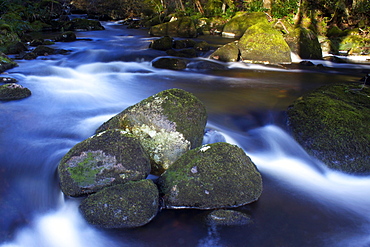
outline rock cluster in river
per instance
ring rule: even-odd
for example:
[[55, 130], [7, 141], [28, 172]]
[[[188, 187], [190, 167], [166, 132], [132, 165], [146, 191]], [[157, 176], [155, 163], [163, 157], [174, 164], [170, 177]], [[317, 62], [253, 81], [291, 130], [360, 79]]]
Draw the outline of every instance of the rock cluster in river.
[[5, 101], [15, 100], [19, 100], [31, 96], [31, 91], [27, 88], [19, 84], [17, 84], [17, 80], [13, 78], [9, 77], [0, 77], [0, 83], [5, 83], [4, 85], [0, 85], [0, 100]]
[[[207, 117], [204, 105], [192, 94], [180, 89], [169, 89], [152, 96], [122, 111], [98, 128], [95, 135], [75, 145], [62, 159], [58, 167], [58, 173], [62, 190], [67, 196], [87, 196], [80, 205], [81, 211], [87, 221], [100, 227], [113, 228], [122, 228], [139, 227], [151, 221], [161, 207], [170, 209], [183, 208], [208, 209], [233, 208], [256, 201], [262, 193], [262, 178], [256, 167], [240, 147], [223, 142], [201, 146]], [[147, 178], [150, 171], [159, 177], [156, 183]], [[236, 214], [229, 213], [225, 220], [231, 220]], [[245, 221], [245, 217], [239, 216], [239, 221]]]

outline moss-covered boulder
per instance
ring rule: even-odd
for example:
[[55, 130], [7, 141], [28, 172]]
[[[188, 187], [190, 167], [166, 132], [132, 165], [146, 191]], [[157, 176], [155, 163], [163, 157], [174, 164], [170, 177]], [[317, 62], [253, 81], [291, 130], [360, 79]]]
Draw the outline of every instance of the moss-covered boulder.
[[7, 50], [7, 54], [18, 54], [22, 52], [24, 52], [28, 50], [27, 46], [25, 44], [21, 42], [16, 42], [14, 43], [9, 46]]
[[305, 59], [322, 59], [322, 52], [321, 45], [316, 34], [311, 30], [302, 27], [298, 27], [290, 30], [289, 34], [285, 34], [285, 39], [290, 48], [293, 53], [297, 54], [300, 58]]
[[166, 36], [179, 37], [190, 38], [197, 37], [197, 31], [193, 20], [189, 17], [182, 17], [176, 20], [156, 25], [151, 27], [149, 33], [154, 36]]
[[162, 58], [157, 58], [152, 61], [152, 66], [156, 68], [166, 69], [177, 70], [182, 70], [186, 69], [187, 65], [187, 63], [184, 59], [176, 58], [160, 57]]
[[7, 56], [4, 54], [0, 52], [0, 73], [4, 72], [5, 71], [15, 67], [19, 65]]
[[209, 225], [218, 226], [237, 226], [246, 225], [252, 223], [250, 216], [244, 213], [233, 210], [232, 210], [218, 209], [220, 210], [215, 210], [208, 214], [207, 218], [207, 222]]
[[134, 137], [120, 130], [108, 130], [95, 135], [77, 144], [63, 157], [58, 166], [58, 172], [62, 191], [69, 196], [81, 196], [85, 194], [90, 194], [98, 191], [107, 186], [125, 183], [132, 180], [140, 180], [146, 178], [150, 172], [150, 161], [140, 142]]
[[160, 192], [164, 195], [163, 199], [166, 208], [190, 208], [205, 209], [228, 208], [236, 207], [256, 201], [262, 193], [262, 181], [261, 176], [256, 167], [242, 149], [236, 146], [222, 142], [210, 144], [190, 150], [178, 159], [159, 179], [159, 184]]
[[201, 145], [205, 126], [207, 120], [206, 109], [200, 100], [190, 93], [180, 89], [169, 89], [154, 95], [126, 109], [106, 122], [98, 128], [97, 133], [109, 129], [121, 129], [139, 138], [144, 148], [150, 156], [152, 164], [152, 172], [155, 174], [160, 174], [165, 170], [184, 153], [190, 149]]
[[258, 23], [263, 23], [267, 24], [268, 22], [266, 14], [262, 12], [256, 12], [252, 13], [242, 13], [235, 16], [229, 21], [225, 24], [222, 32], [222, 36], [225, 37], [236, 38], [240, 38], [245, 32], [248, 28]]
[[86, 19], [76, 18], [71, 21], [66, 23], [65, 24], [63, 28], [67, 31], [86, 31], [103, 30], [105, 29], [101, 24], [99, 21]]
[[259, 63], [268, 63], [272, 64], [283, 63], [291, 63], [291, 51], [288, 45], [285, 41], [281, 33], [277, 30], [273, 28], [270, 24], [266, 23], [259, 23], [248, 28], [244, 35], [240, 39], [238, 43], [241, 57], [241, 59], [248, 62]]
[[138, 181], [133, 181], [123, 184], [108, 187], [94, 194], [89, 196], [81, 203], [80, 208], [83, 215], [88, 222], [99, 227], [108, 228], [131, 228], [143, 226], [151, 221], [157, 214], [159, 207], [159, 195], [157, 187], [151, 180], [142, 180]]
[[235, 62], [239, 60], [240, 53], [239, 50], [238, 43], [236, 42], [231, 42], [220, 47], [214, 52], [211, 54], [210, 58], [224, 62]]
[[288, 122], [293, 134], [295, 138], [309, 153], [325, 163], [330, 168], [348, 173], [361, 174], [370, 174], [370, 133], [369, 129], [370, 123], [370, 90], [367, 86], [361, 90], [361, 85], [353, 83], [339, 84], [324, 86], [300, 98], [292, 105], [288, 109]]
[[[170, 56], [180, 57], [191, 58], [197, 57], [197, 51], [195, 49], [191, 48], [185, 48], [187, 49], [182, 49], [178, 50], [172, 49], [166, 51], [166, 54]], [[184, 66], [181, 67], [184, 69], [186, 68], [186, 62], [184, 62]], [[155, 63], [154, 66], [156, 67]]]
[[153, 40], [150, 45], [150, 48], [153, 49], [165, 51], [171, 49], [172, 49], [174, 40], [173, 39], [173, 38], [169, 36], [165, 36], [159, 39]]
[[8, 83], [0, 86], [0, 100], [8, 101], [9, 100], [17, 100], [29, 97], [30, 95], [31, 97], [31, 91], [27, 88], [15, 83]]
[[192, 39], [183, 39], [179, 40], [175, 40], [174, 43], [174, 48], [177, 49], [181, 49], [194, 47], [194, 46], [197, 42]]
[[63, 34], [57, 35], [54, 39], [54, 41], [59, 42], [69, 42], [76, 41], [77, 37], [75, 33], [72, 31], [69, 31], [65, 32], [61, 33]]

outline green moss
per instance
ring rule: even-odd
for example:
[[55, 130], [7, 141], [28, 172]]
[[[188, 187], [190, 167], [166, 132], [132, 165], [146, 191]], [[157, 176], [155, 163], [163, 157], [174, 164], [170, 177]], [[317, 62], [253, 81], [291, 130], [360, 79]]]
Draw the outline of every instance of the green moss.
[[72, 179], [81, 186], [86, 186], [91, 184], [95, 182], [96, 175], [102, 170], [102, 168], [98, 168], [91, 165], [91, 163], [96, 163], [95, 160], [96, 154], [92, 153], [93, 152], [88, 152], [86, 158], [85, 158], [75, 166], [66, 168], [70, 173]]
[[296, 102], [288, 109], [289, 123], [293, 131], [295, 138], [306, 148], [308, 152], [325, 162], [331, 168], [350, 173], [370, 173], [370, 133], [368, 130], [370, 123], [370, 90], [366, 87], [360, 91], [360, 85], [351, 83], [349, 84], [332, 85], [323, 87], [305, 96]]
[[242, 36], [247, 29], [252, 26], [258, 23], [263, 23], [267, 24], [268, 23], [267, 18], [265, 13], [260, 12], [257, 12], [253, 13], [239, 13], [228, 22], [224, 25], [223, 32], [226, 33], [234, 33], [237, 38]]

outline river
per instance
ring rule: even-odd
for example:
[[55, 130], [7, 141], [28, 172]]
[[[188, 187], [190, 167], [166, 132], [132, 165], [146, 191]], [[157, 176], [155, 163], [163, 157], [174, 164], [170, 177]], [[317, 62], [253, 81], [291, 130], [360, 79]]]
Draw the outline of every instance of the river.
[[[228, 247], [233, 246], [269, 247], [282, 246], [302, 247], [339, 246], [370, 247], [370, 177], [351, 176], [329, 170], [318, 161], [309, 156], [292, 138], [286, 128], [284, 110], [297, 98], [305, 92], [327, 83], [357, 81], [364, 75], [359, 72], [363, 69], [370, 69], [370, 65], [336, 64], [324, 61], [313, 61], [333, 68], [324, 70], [287, 69], [258, 65], [235, 63], [228, 64], [228, 70], [215, 71], [193, 67], [184, 71], [175, 71], [152, 68], [150, 60], [165, 53], [148, 49], [152, 38], [143, 30], [128, 29], [115, 23], [105, 23], [106, 31], [77, 32], [78, 41], [70, 43], [58, 43], [53, 47], [71, 50], [68, 55], [51, 55], [31, 61], [18, 61], [20, 66], [6, 72], [32, 91], [32, 96], [23, 100], [0, 103], [0, 247], [41, 247], [166, 246]], [[263, 176], [263, 193], [257, 202], [238, 208], [252, 217], [253, 223], [243, 226], [209, 226], [203, 222], [209, 211], [185, 210], [162, 210], [154, 220], [141, 228], [126, 230], [106, 230], [93, 227], [84, 221], [78, 210], [78, 199], [65, 198], [59, 190], [56, 168], [63, 155], [76, 144], [92, 135], [96, 128], [115, 114], [149, 96], [168, 88], [180, 88], [193, 93], [205, 104], [208, 112], [208, 127], [223, 135], [229, 143], [239, 144], [252, 159]], [[215, 141], [212, 135], [207, 141]]]

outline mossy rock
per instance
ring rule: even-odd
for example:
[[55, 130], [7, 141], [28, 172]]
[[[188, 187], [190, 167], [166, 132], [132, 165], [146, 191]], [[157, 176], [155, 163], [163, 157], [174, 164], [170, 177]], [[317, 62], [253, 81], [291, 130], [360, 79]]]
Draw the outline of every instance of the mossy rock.
[[173, 38], [169, 36], [165, 36], [159, 39], [153, 40], [151, 44], [150, 43], [150, 48], [152, 49], [165, 51], [171, 49], [172, 49], [174, 40], [173, 39]]
[[184, 39], [180, 40], [175, 40], [174, 43], [174, 48], [177, 49], [181, 49], [194, 47], [194, 46], [197, 42], [191, 39]]
[[322, 51], [320, 43], [316, 34], [311, 30], [302, 27], [298, 27], [290, 30], [289, 34], [285, 34], [285, 40], [293, 53], [297, 54], [300, 58], [305, 59], [322, 59]]
[[231, 42], [220, 47], [214, 52], [211, 54], [210, 58], [224, 62], [235, 62], [239, 60], [240, 53], [239, 50], [238, 43], [236, 42]]
[[177, 20], [156, 25], [151, 27], [149, 33], [154, 36], [166, 36], [179, 37], [190, 38], [197, 37], [197, 31], [193, 20], [189, 17], [182, 17]]
[[[195, 49], [191, 48], [186, 48], [188, 49], [183, 49], [179, 50], [171, 49], [166, 51], [166, 54], [170, 56], [180, 57], [191, 58], [197, 57], [197, 51]], [[183, 70], [184, 69], [186, 68], [186, 62], [184, 62]], [[155, 67], [156, 67], [155, 63], [154, 66]]]
[[28, 50], [27, 46], [24, 43], [20, 42], [15, 42], [15, 43], [9, 46], [7, 50], [7, 54], [18, 54], [20, 53]]
[[0, 100], [8, 101], [9, 100], [17, 100], [29, 97], [30, 95], [31, 97], [31, 91], [27, 88], [15, 83], [8, 83], [4, 85], [1, 85], [0, 88]]
[[93, 20], [84, 19], [78, 18], [76, 18], [71, 21], [65, 24], [64, 29], [64, 30], [71, 31], [88, 31], [101, 30], [105, 30], [105, 29], [101, 24], [99, 21]]
[[115, 116], [98, 128], [97, 133], [109, 129], [121, 129], [138, 137], [151, 159], [152, 165], [152, 172], [155, 174], [160, 174], [165, 170], [184, 153], [190, 149], [201, 145], [205, 126], [207, 121], [206, 109], [200, 100], [190, 93], [180, 89], [169, 89], [154, 95], [126, 109]]
[[357, 54], [368, 53], [370, 48], [370, 37], [368, 36], [360, 35], [360, 31], [358, 29], [350, 32], [344, 39], [340, 41], [339, 46], [339, 50], [343, 51], [347, 51], [351, 55]]
[[254, 25], [259, 23], [263, 23], [267, 24], [268, 22], [267, 18], [265, 13], [261, 12], [255, 12], [253, 13], [246, 13], [237, 15], [224, 25], [222, 36], [226, 37], [239, 38], [243, 35], [248, 28]]
[[46, 46], [42, 45], [40, 45], [36, 47], [33, 51], [36, 55], [42, 56], [47, 55], [51, 55], [56, 53], [56, 49]]
[[256, 167], [250, 159], [241, 148], [224, 142], [209, 144], [189, 151], [179, 158], [159, 179], [159, 185], [160, 191], [163, 195], [164, 203], [166, 208], [188, 208], [205, 209], [228, 208], [241, 206], [256, 201], [262, 193], [262, 178]]
[[194, 46], [194, 49], [198, 51], [204, 52], [209, 51], [211, 47], [210, 46], [208, 42], [204, 41], [199, 41], [201, 42], [197, 42]]
[[150, 222], [157, 214], [159, 207], [159, 195], [157, 187], [151, 180], [142, 180], [138, 181], [133, 181], [123, 184], [108, 187], [94, 194], [89, 196], [81, 203], [80, 208], [81, 211], [86, 220], [91, 224], [104, 228], [133, 228], [142, 226]]
[[233, 210], [227, 210], [221, 209], [219, 210], [215, 210], [210, 213], [207, 217], [207, 222], [209, 225], [218, 226], [237, 226], [246, 225], [252, 223], [250, 216], [244, 213]]
[[80, 196], [96, 192], [105, 187], [116, 184], [121, 184], [133, 180], [140, 180], [145, 178], [149, 175], [151, 166], [147, 155], [139, 141], [134, 137], [120, 130], [108, 130], [95, 135], [75, 145], [62, 159], [58, 167], [58, 172], [62, 191], [69, 196]]
[[238, 42], [241, 58], [245, 61], [256, 63], [268, 63], [272, 64], [285, 63], [291, 63], [291, 51], [288, 45], [285, 41], [281, 33], [277, 30], [273, 28], [270, 24], [266, 23], [259, 23], [248, 28], [247, 30]]
[[370, 174], [370, 134], [369, 130], [370, 122], [370, 89], [366, 87], [359, 91], [362, 86], [353, 82], [347, 84], [339, 84], [324, 86], [300, 98], [292, 105], [288, 109], [288, 123], [296, 140], [312, 155], [322, 161], [329, 167], [346, 173], [361, 174]]
[[0, 73], [4, 72], [5, 71], [15, 67], [19, 65], [7, 56], [4, 54], [0, 52]]
[[186, 60], [178, 58], [174, 58], [163, 57], [155, 59], [152, 62], [152, 66], [156, 68], [164, 69], [177, 70], [182, 70], [186, 69], [187, 65], [187, 64]]
[[59, 42], [69, 42], [76, 41], [77, 38], [76, 34], [72, 31], [66, 31], [68, 32], [63, 32], [63, 33], [59, 35], [54, 38], [54, 41]]

